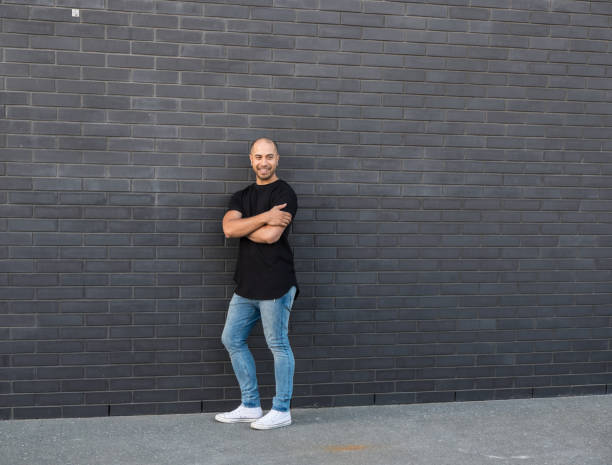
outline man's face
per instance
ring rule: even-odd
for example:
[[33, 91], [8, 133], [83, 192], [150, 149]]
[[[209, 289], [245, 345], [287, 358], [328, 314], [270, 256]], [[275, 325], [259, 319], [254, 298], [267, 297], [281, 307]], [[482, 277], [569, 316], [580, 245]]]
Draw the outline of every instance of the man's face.
[[278, 164], [279, 156], [275, 148], [274, 144], [264, 140], [262, 140], [255, 143], [252, 148], [250, 155], [251, 164], [258, 180], [266, 182], [270, 182], [274, 181], [276, 177], [275, 172]]

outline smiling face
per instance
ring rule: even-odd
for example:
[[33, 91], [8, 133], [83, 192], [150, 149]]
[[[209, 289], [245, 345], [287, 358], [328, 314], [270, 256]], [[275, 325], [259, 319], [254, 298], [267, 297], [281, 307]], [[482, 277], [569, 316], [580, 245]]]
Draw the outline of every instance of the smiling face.
[[251, 165], [256, 175], [256, 183], [261, 185], [268, 184], [277, 180], [278, 178], [275, 173], [279, 159], [279, 155], [273, 142], [268, 139], [263, 138], [257, 140], [252, 146], [250, 156]]

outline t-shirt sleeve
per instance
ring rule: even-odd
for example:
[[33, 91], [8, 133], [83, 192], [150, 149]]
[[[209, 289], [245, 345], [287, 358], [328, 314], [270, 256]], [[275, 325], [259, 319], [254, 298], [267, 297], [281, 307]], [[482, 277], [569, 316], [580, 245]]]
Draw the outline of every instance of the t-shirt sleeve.
[[291, 213], [293, 222], [298, 209], [297, 197], [294, 191], [287, 185], [284, 189], [280, 189], [272, 198], [272, 206], [287, 203], [287, 205], [281, 210]]
[[228, 210], [236, 210], [240, 212], [244, 215], [244, 213], [242, 205], [242, 198], [241, 191], [238, 191], [233, 194], [230, 199], [229, 203]]

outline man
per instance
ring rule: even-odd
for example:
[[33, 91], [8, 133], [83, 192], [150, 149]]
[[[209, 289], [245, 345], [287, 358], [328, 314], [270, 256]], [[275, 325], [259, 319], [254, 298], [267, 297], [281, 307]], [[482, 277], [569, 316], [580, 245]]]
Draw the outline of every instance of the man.
[[[294, 360], [288, 337], [288, 322], [293, 302], [299, 293], [294, 267], [292, 250], [289, 244], [287, 227], [291, 222], [297, 210], [297, 197], [291, 186], [276, 176], [279, 157], [276, 145], [271, 139], [259, 138], [250, 146], [250, 162], [256, 176], [256, 182], [233, 194], [229, 203], [229, 208], [223, 218], [223, 230], [226, 238], [240, 238], [238, 259], [234, 276], [237, 285], [230, 302], [227, 316], [221, 339], [230, 356], [233, 369], [241, 390], [241, 405], [233, 411], [217, 414], [215, 420], [226, 423], [251, 422], [251, 428], [262, 430], [291, 425], [290, 402], [293, 388]], [[264, 417], [260, 404], [254, 360], [246, 342], [253, 325], [261, 318], [267, 346], [273, 352], [276, 392], [271, 410]]]

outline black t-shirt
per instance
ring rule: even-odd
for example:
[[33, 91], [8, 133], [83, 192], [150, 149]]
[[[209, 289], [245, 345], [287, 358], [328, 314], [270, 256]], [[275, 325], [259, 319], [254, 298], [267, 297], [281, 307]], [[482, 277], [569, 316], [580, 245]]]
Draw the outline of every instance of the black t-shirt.
[[[289, 224], [284, 230], [279, 240], [272, 244], [266, 244], [254, 242], [244, 236], [240, 238], [238, 259], [234, 275], [234, 280], [237, 284], [235, 293], [246, 298], [258, 300], [265, 300], [278, 298], [285, 294], [292, 286], [296, 286], [296, 300], [299, 290], [294, 268], [293, 253], [288, 240], [289, 230]], [[242, 218], [251, 217], [269, 210], [274, 206], [287, 203], [282, 210], [291, 213], [293, 221], [298, 208], [297, 197], [290, 185], [279, 179], [271, 183], [263, 185], [254, 183], [233, 194], [229, 203], [229, 210], [236, 210], [242, 213]]]

